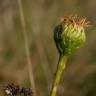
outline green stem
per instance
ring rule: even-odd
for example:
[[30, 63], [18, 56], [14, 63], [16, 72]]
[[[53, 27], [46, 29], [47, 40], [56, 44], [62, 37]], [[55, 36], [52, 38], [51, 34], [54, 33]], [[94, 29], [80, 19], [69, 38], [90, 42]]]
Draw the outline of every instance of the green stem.
[[51, 91], [51, 92], [50, 96], [56, 96], [58, 85], [59, 87], [59, 83], [62, 76], [62, 74], [65, 68], [66, 63], [68, 56], [62, 55], [61, 55], [59, 60], [57, 68], [55, 77]]

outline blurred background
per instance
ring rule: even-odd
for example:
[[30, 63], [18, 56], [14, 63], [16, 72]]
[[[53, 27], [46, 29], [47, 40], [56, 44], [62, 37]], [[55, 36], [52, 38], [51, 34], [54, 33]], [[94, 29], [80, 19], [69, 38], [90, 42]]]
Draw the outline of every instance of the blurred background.
[[90, 22], [90, 27], [86, 29], [86, 33], [87, 39], [86, 43], [82, 48], [72, 55], [71, 55], [69, 59], [59, 87], [57, 96], [96, 96], [96, 44], [95, 46], [96, 38], [96, 25], [95, 27], [96, 21], [96, 0], [20, 0], [22, 1], [23, 15], [25, 19], [25, 25], [26, 26], [22, 27], [23, 23], [20, 16], [20, 9], [18, 4], [18, 0], [0, 0], [0, 87], [4, 84], [9, 84], [7, 83], [13, 82], [18, 84], [22, 86], [30, 87], [30, 80], [28, 71], [29, 69], [27, 68], [28, 64], [25, 47], [25, 44], [23, 31], [26, 30], [26, 35], [28, 46], [26, 47], [29, 47], [32, 69], [36, 88], [36, 92], [37, 96], [47, 96], [49, 95], [56, 68], [58, 61], [59, 55], [54, 42], [53, 35], [53, 30], [54, 28], [58, 23], [61, 17], [62, 17], [68, 13], [81, 15], [79, 16], [84, 17], [86, 17], [91, 23]]

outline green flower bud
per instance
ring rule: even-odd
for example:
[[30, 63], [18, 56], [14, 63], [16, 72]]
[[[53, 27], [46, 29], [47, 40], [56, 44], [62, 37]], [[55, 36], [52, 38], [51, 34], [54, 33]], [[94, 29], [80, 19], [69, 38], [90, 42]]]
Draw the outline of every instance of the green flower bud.
[[54, 39], [58, 50], [60, 54], [64, 54], [69, 55], [73, 53], [73, 52], [79, 48], [85, 43], [86, 39], [85, 32], [85, 28], [88, 24], [88, 22], [86, 22], [86, 19], [80, 19], [76, 16], [71, 16], [63, 18], [59, 25], [56, 26], [54, 32]]

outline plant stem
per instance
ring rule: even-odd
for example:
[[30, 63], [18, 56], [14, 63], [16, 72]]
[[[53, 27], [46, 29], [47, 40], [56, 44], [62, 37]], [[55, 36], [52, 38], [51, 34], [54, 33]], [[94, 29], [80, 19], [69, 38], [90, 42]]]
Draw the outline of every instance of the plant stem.
[[28, 69], [29, 77], [31, 85], [34, 95], [35, 96], [36, 96], [35, 88], [35, 84], [33, 74], [32, 66], [30, 54], [29, 46], [27, 34], [26, 24], [25, 21], [23, 9], [21, 0], [17, 0], [18, 5], [19, 9], [20, 17], [22, 29], [23, 34], [24, 38], [25, 48], [25, 52], [27, 61], [27, 65]]
[[55, 77], [51, 91], [51, 92], [50, 96], [56, 96], [58, 85], [59, 87], [59, 83], [62, 76], [62, 74], [65, 68], [66, 63], [68, 56], [62, 55], [61, 55], [59, 59], [59, 60], [56, 72]]

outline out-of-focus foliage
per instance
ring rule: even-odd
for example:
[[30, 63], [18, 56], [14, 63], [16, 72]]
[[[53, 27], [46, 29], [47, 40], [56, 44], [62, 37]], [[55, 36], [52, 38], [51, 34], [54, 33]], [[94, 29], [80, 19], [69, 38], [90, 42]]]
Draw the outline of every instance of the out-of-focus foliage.
[[[53, 38], [53, 29], [56, 25], [60, 19], [60, 18], [69, 13], [75, 14], [76, 13], [81, 16], [85, 16], [91, 23], [90, 22], [91, 27], [90, 27], [86, 30], [87, 40], [85, 46], [83, 47], [77, 52], [72, 56], [71, 56], [64, 74], [63, 75], [62, 82], [60, 85], [58, 92], [58, 96], [96, 96], [96, 46], [95, 41], [96, 43], [96, 30], [95, 26], [96, 22], [96, 0], [22, 0], [23, 7], [26, 24], [28, 40], [29, 40], [31, 58], [33, 69], [35, 80], [36, 86], [37, 96], [48, 96], [48, 95], [50, 91], [53, 78], [57, 63], [58, 63], [58, 52], [55, 46]], [[10, 82], [15, 82], [25, 86], [30, 86], [27, 67], [27, 62], [25, 53], [24, 42], [21, 25], [19, 12], [17, 0], [0, 0], [0, 86], [1, 84], [0, 89], [3, 84], [6, 84]]]

